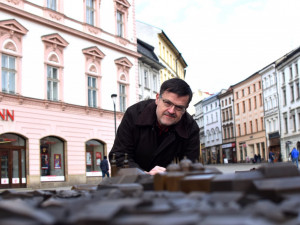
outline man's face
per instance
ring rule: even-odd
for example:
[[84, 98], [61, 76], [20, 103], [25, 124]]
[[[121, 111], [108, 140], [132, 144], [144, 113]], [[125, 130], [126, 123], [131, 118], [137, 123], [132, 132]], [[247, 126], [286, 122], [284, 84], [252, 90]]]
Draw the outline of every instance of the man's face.
[[158, 93], [156, 96], [156, 103], [157, 107], [156, 111], [157, 119], [160, 124], [161, 125], [166, 126], [170, 126], [179, 122], [185, 112], [185, 111], [188, 106], [189, 96], [183, 96], [181, 97], [176, 94], [171, 92], [165, 91], [161, 97]]

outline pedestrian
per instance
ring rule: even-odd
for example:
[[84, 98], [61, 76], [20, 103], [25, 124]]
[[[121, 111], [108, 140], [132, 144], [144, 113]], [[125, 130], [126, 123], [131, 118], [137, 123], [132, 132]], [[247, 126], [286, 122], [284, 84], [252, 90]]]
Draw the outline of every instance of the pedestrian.
[[100, 164], [100, 168], [102, 172], [102, 178], [104, 178], [106, 174], [107, 177], [109, 177], [109, 167], [108, 163], [107, 156], [106, 157], [105, 155], [103, 160], [101, 160]]
[[278, 162], [282, 162], [282, 155], [279, 151], [278, 160]]
[[199, 159], [200, 140], [199, 135], [199, 128], [196, 122], [190, 114], [186, 111], [192, 98], [193, 94], [189, 85], [183, 80], [179, 78], [174, 78], [166, 81], [161, 85], [160, 92], [156, 95], [156, 99], [150, 99], [136, 103], [128, 108], [125, 113], [120, 125], [119, 125], [113, 147], [108, 157], [111, 161], [114, 153], [117, 166], [122, 169], [125, 155], [127, 152], [129, 167], [134, 167], [139, 168], [147, 173], [152, 175], [165, 171], [167, 166], [175, 159], [181, 160], [185, 156], [189, 159], [194, 162]]
[[296, 165], [298, 169], [298, 160], [299, 154], [298, 150], [294, 147], [291, 153], [292, 162], [296, 164]]
[[274, 162], [274, 152], [273, 154], [272, 150], [270, 150], [269, 155], [269, 162], [272, 163]]
[[259, 152], [258, 154], [258, 161], [260, 164], [261, 160], [261, 156]]

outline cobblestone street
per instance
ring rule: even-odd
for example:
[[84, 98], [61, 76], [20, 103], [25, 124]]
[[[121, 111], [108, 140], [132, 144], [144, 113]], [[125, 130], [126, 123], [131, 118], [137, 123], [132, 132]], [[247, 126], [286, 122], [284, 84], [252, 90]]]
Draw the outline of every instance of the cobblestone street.
[[257, 168], [265, 164], [265, 163], [230, 163], [228, 164], [213, 164], [205, 165], [205, 167], [213, 167], [218, 169], [223, 173], [235, 173], [235, 171], [249, 171], [250, 169]]

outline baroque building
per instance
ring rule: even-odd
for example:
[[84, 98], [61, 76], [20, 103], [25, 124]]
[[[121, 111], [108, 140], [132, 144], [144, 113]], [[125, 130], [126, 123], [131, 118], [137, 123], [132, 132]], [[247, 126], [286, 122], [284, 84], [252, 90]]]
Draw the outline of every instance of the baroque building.
[[[83, 183], [98, 183], [101, 176], [99, 165], [104, 155], [107, 155], [112, 147], [115, 135], [115, 124], [119, 123], [127, 107], [138, 101], [138, 59], [141, 55], [137, 51], [135, 27], [135, 0], [115, 0], [111, 1], [89, 0], [80, 1], [58, 0], [44, 0], [40, 1], [32, 0], [0, 0], [0, 63], [1, 67], [0, 100], [1, 104], [0, 115], [0, 138], [1, 172], [0, 188], [33, 187], [31, 188], [66, 186]], [[111, 99], [112, 94], [117, 95], [115, 101]], [[114, 114], [114, 104], [117, 111]]]

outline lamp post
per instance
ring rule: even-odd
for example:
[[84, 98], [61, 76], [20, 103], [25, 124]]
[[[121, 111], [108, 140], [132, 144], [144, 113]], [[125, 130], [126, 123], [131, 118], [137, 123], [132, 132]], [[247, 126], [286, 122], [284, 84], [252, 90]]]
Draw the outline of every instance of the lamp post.
[[116, 102], [117, 94], [112, 94], [111, 97], [113, 101], [114, 107], [114, 118], [115, 132], [115, 137], [116, 135]]

